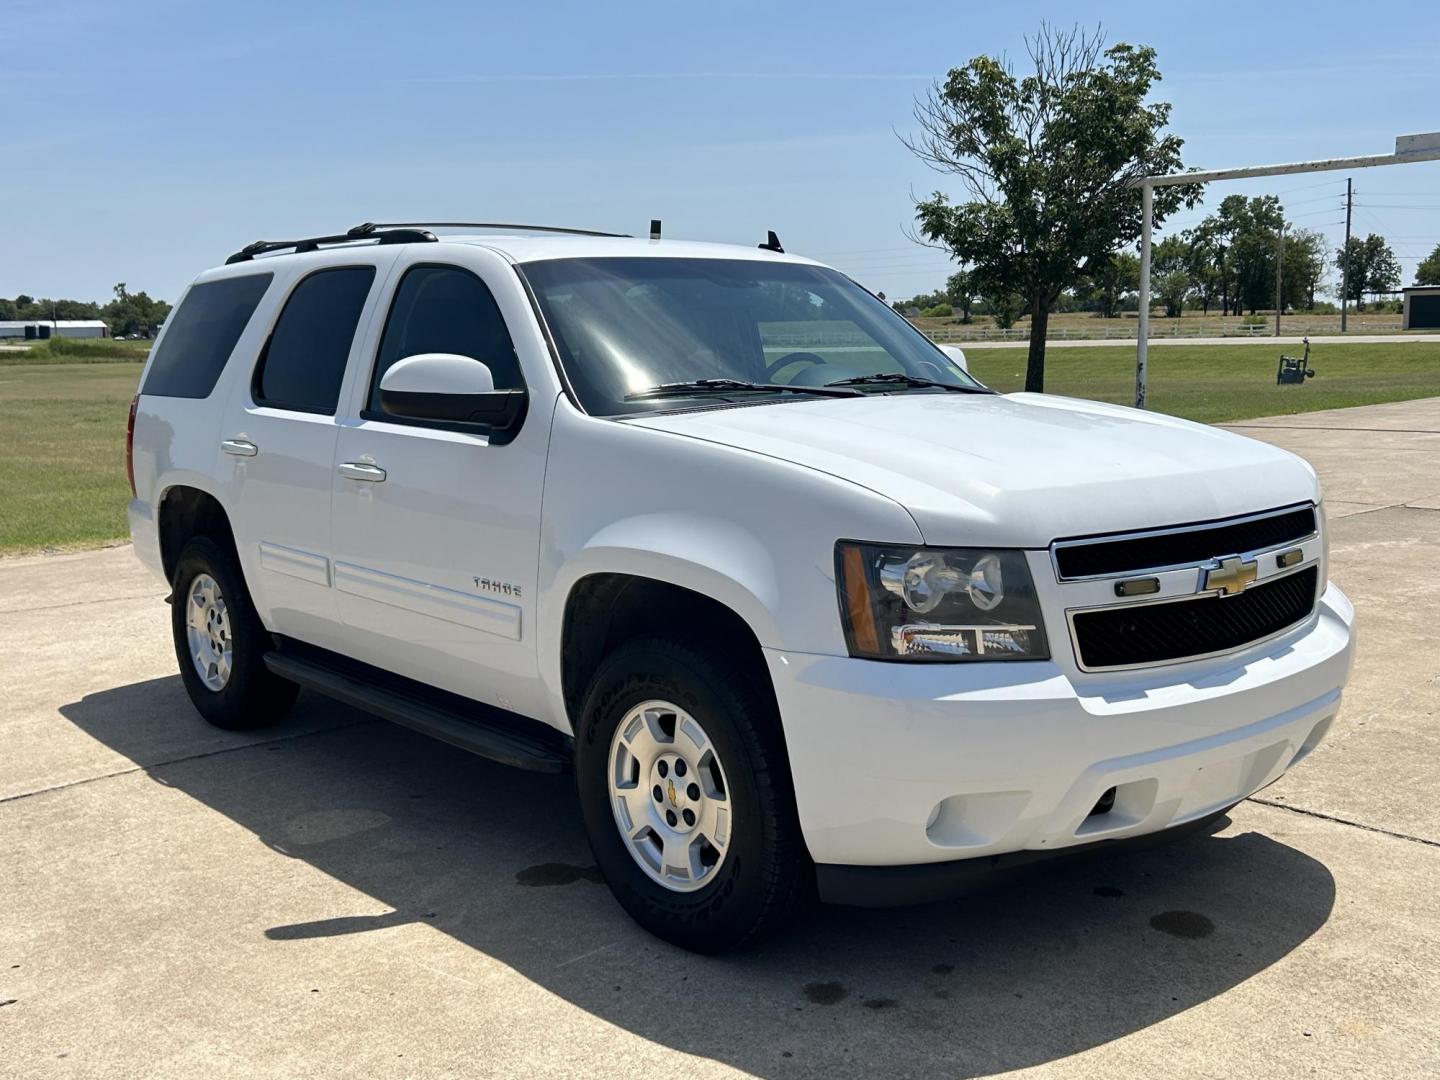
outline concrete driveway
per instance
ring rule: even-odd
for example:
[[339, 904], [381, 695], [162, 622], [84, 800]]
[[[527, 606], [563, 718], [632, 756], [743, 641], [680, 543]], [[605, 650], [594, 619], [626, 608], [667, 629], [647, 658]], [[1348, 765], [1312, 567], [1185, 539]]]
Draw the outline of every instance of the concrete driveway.
[[190, 709], [174, 667], [161, 592], [124, 549], [0, 562], [0, 1074], [7, 1077], [544, 1076], [974, 1077], [1013, 1071], [1046, 1076], [1440, 1076], [1440, 733], [1440, 399], [1232, 425], [1310, 457], [1326, 482], [1334, 576], [1357, 602], [1362, 638], [1355, 680], [1331, 738], [1292, 776], [1236, 809], [1216, 833], [1144, 853], [1096, 858], [956, 903], [888, 912], [822, 909], [780, 941], [741, 956], [708, 960], [679, 952], [637, 931], [595, 878], [569, 780], [513, 772], [311, 696], [281, 728], [250, 737], [209, 730]]

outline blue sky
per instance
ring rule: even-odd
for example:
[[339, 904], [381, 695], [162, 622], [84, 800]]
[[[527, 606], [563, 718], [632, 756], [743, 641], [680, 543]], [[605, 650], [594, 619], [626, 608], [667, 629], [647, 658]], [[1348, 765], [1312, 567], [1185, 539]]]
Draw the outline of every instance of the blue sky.
[[[1409, 4], [1367, 15], [1351, 5], [1300, 3], [1186, 5], [1017, 3], [916, 8], [869, 3], [575, 4], [228, 2], [0, 0], [0, 292], [103, 299], [117, 280], [172, 300], [192, 276], [253, 239], [340, 230], [364, 220], [423, 218], [538, 221], [638, 232], [660, 216], [667, 236], [753, 243], [774, 227], [788, 248], [826, 260], [895, 297], [938, 286], [949, 269], [944, 255], [907, 242], [913, 192], [959, 188], [912, 159], [895, 134], [911, 130], [910, 103], [929, 81], [982, 52], [1023, 58], [1023, 38], [1043, 21], [1103, 23], [1108, 38], [1156, 46], [1188, 166], [1217, 167], [1391, 151], [1395, 134], [1440, 130], [1440, 4]], [[1388, 235], [1411, 282], [1415, 262], [1440, 242], [1440, 162], [1358, 172], [1355, 230]], [[1296, 223], [1339, 236], [1343, 173], [1211, 186], [1209, 203], [1231, 192], [1279, 192]]]

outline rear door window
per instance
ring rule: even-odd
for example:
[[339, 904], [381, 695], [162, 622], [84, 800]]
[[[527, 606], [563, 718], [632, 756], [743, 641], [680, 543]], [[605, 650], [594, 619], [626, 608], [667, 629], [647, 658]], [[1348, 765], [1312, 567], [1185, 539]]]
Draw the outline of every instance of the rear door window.
[[334, 414], [345, 369], [362, 310], [375, 277], [374, 266], [331, 268], [313, 273], [299, 283], [289, 297], [256, 367], [252, 394], [257, 403], [283, 409], [329, 415]]
[[199, 399], [209, 397], [237, 342], [274, 277], [269, 272], [222, 279], [194, 285], [170, 318], [145, 380], [141, 393], [149, 395]]

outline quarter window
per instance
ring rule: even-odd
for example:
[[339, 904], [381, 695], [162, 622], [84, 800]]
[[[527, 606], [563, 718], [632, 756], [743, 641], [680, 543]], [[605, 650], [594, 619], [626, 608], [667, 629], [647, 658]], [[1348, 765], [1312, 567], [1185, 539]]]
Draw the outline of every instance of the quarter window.
[[335, 412], [340, 389], [359, 318], [376, 274], [372, 266], [323, 269], [303, 279], [290, 295], [257, 366], [253, 394], [257, 403], [284, 409], [330, 415]]
[[452, 266], [423, 265], [411, 268], [400, 281], [390, 310], [373, 373], [367, 413], [385, 416], [379, 400], [379, 382], [388, 368], [403, 358], [422, 353], [449, 353], [468, 357], [488, 365], [496, 389], [520, 389], [524, 386], [513, 344], [499, 307], [487, 286], [474, 273]]
[[170, 318], [147, 375], [142, 393], [148, 395], [200, 399], [209, 397], [240, 337], [272, 280], [273, 274], [263, 273], [218, 279], [192, 286]]

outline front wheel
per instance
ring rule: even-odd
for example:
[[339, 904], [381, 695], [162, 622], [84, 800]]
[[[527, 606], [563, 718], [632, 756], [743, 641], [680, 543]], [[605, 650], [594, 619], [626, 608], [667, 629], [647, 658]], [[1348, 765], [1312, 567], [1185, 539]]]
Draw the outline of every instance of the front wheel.
[[619, 902], [647, 930], [684, 948], [709, 953], [728, 951], [757, 941], [784, 924], [806, 894], [811, 871], [799, 831], [787, 759], [773, 702], [735, 666], [673, 642], [647, 638], [627, 644], [607, 660], [592, 682], [578, 727], [576, 749], [577, 782], [587, 830], [598, 862]]

